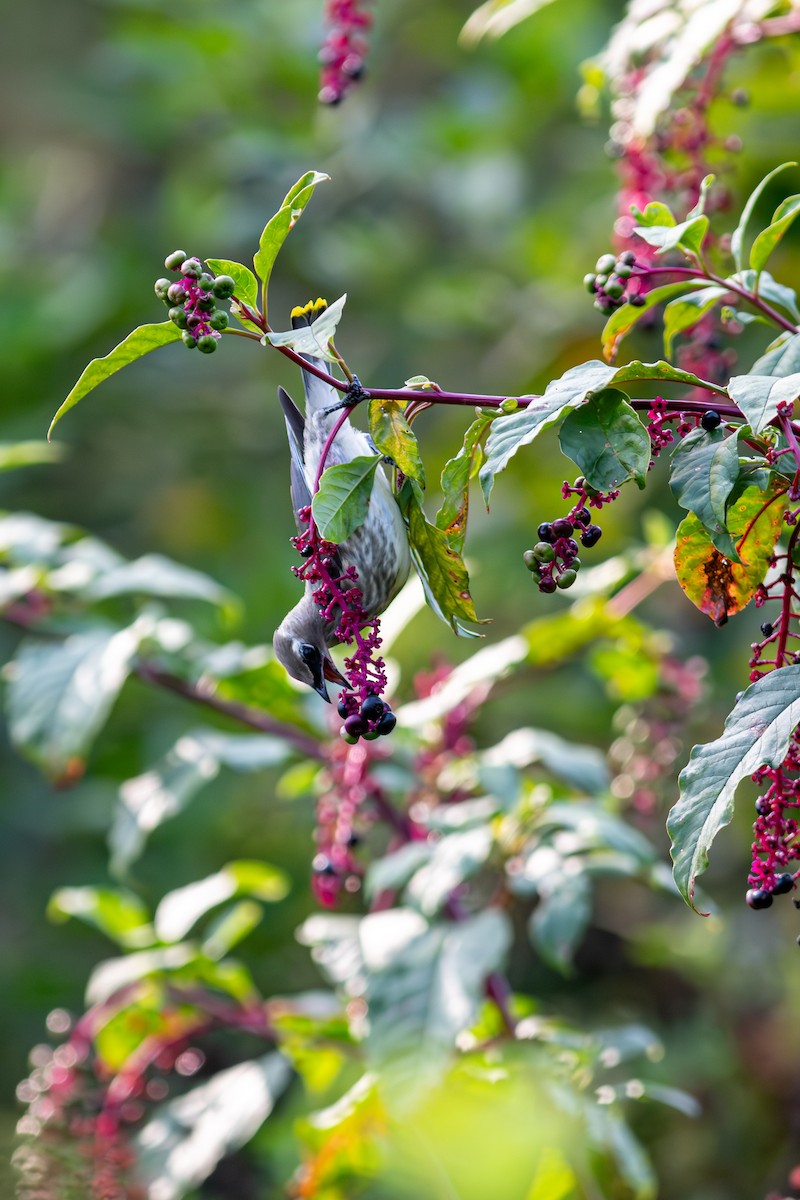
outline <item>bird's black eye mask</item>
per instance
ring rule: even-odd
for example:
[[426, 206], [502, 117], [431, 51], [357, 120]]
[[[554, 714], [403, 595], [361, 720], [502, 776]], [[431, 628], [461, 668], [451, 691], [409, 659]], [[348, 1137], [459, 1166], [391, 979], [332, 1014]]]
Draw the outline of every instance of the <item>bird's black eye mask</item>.
[[317, 647], [309, 643], [303, 643], [299, 649], [299, 654], [302, 660], [309, 669], [312, 676], [312, 686], [324, 699], [329, 700], [324, 679], [324, 664], [321, 652]]

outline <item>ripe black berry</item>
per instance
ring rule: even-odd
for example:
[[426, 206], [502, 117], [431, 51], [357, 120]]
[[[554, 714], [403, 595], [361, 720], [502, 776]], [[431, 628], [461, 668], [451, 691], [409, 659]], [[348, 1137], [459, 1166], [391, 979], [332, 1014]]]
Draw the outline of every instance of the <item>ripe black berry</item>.
[[591, 516], [588, 509], [584, 508], [579, 508], [573, 515], [575, 521], [579, 524], [585, 527], [591, 522]]
[[312, 861], [312, 870], [315, 874], [322, 875], [333, 876], [337, 874], [336, 869], [326, 855], [322, 854], [317, 854]]
[[771, 637], [774, 631], [774, 628], [771, 622], [764, 622], [760, 625], [760, 629], [764, 637], [767, 638]]
[[364, 724], [362, 718], [359, 714], [352, 714], [345, 719], [344, 724], [345, 731], [350, 735], [358, 737], [364, 732]]
[[541, 593], [552, 594], [557, 590], [557, 585], [555, 581], [552, 577], [546, 577], [539, 581], [539, 589]]
[[552, 533], [555, 538], [567, 538], [571, 537], [573, 530], [572, 522], [567, 518], [559, 518], [553, 522], [551, 527]]
[[635, 252], [629, 250], [624, 252], [620, 257], [619, 261], [627, 265], [632, 266], [636, 263], [636, 257]]
[[574, 558], [579, 552], [579, 548], [578, 543], [571, 537], [566, 540], [564, 551], [565, 557]]
[[755, 803], [755, 809], [758, 816], [765, 816], [771, 810], [771, 806], [767, 800], [763, 798], [759, 798]]
[[794, 886], [794, 878], [791, 873], [787, 872], [778, 876], [773, 887], [773, 895], [777, 895], [786, 894], [792, 891]]
[[583, 546], [589, 548], [597, 544], [602, 535], [602, 530], [598, 525], [590, 524], [581, 535], [580, 539]]
[[380, 719], [384, 712], [386, 707], [383, 702], [377, 695], [371, 694], [365, 698], [361, 706], [361, 714], [364, 720], [372, 722]]
[[377, 724], [376, 731], [379, 735], [388, 735], [393, 731], [397, 723], [397, 719], [395, 715], [390, 709], [386, 709]]
[[754, 909], [765, 909], [771, 906], [773, 902], [773, 898], [770, 892], [763, 889], [760, 888], [756, 889], [748, 889], [745, 899], [748, 906]]
[[348, 717], [349, 713], [349, 708], [345, 700], [340, 700], [337, 705], [337, 710], [340, 717], [344, 719]]
[[635, 307], [644, 307], [646, 304], [646, 298], [637, 293], [628, 297], [628, 303]]
[[538, 526], [537, 534], [540, 540], [547, 542], [551, 542], [555, 539], [552, 530], [552, 525], [548, 522], [544, 522]]
[[718, 427], [721, 423], [721, 416], [716, 410], [707, 410], [701, 418], [701, 426], [707, 431], [712, 431]]

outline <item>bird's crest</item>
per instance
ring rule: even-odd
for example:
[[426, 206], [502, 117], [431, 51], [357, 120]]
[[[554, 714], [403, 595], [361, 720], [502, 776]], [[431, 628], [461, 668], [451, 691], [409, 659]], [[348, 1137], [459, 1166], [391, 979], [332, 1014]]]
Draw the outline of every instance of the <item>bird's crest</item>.
[[293, 329], [311, 325], [328, 307], [326, 299], [321, 298], [307, 302], [304, 306], [297, 306], [292, 309], [291, 314], [291, 323]]

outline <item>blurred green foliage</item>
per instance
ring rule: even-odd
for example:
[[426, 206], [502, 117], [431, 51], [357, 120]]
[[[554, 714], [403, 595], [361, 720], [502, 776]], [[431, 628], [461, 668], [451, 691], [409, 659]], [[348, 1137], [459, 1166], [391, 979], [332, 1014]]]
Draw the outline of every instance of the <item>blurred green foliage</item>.
[[[300, 172], [313, 166], [332, 175], [284, 250], [273, 286], [275, 316], [314, 295], [350, 296], [339, 346], [362, 380], [396, 387], [416, 372], [466, 391], [536, 390], [575, 362], [598, 356], [600, 324], [580, 280], [609, 242], [616, 176], [604, 153], [605, 125], [582, 122], [575, 107], [580, 62], [602, 46], [621, 6], [600, 0], [553, 4], [502, 40], [466, 53], [456, 40], [472, 4], [433, 0], [381, 3], [366, 81], [340, 109], [320, 112], [315, 99], [321, 20], [319, 1], [169, 4], [164, 0], [103, 0], [71, 6], [30, 0], [5, 12], [0, 75], [5, 147], [0, 189], [3, 355], [2, 441], [39, 439], [88, 358], [107, 352], [134, 324], [162, 317], [151, 287], [169, 250], [244, 258], [268, 215]], [[573, 978], [568, 982], [536, 960], [515, 963], [511, 981], [579, 1021], [633, 1017], [653, 1025], [665, 1044], [664, 1079], [699, 1096], [704, 1112], [696, 1122], [653, 1105], [636, 1121], [656, 1160], [664, 1200], [752, 1198], [783, 1184], [797, 1147], [796, 1063], [800, 1047], [792, 1000], [800, 981], [790, 906], [764, 920], [740, 904], [749, 838], [745, 807], [718, 846], [711, 889], [725, 917], [706, 921], [608, 881]], [[243, 600], [237, 637], [264, 642], [295, 597], [286, 455], [276, 385], [298, 392], [300, 379], [280, 360], [228, 339], [214, 359], [199, 361], [176, 345], [144, 360], [85, 401], [59, 432], [64, 459], [0, 474], [0, 505], [86, 526], [128, 557], [160, 552], [209, 573]], [[167, 752], [186, 727], [185, 704], [132, 683], [94, 753], [90, 781], [59, 793], [3, 744], [0, 991], [5, 998], [0, 1080], [6, 1127], [13, 1125], [13, 1087], [53, 1005], [80, 1010], [85, 982], [102, 949], [95, 933], [48, 924], [47, 904], [55, 888], [108, 883], [105, 840], [118, 783]], [[225, 773], [152, 839], [139, 876], [155, 897], [243, 857], [264, 857], [287, 872], [293, 888], [252, 937], [250, 957], [263, 990], [287, 992], [318, 985], [317, 972], [292, 934], [309, 909], [310, 801], [275, 798], [273, 777]], [[557, 515], [563, 467], [554, 451], [513, 463], [494, 495], [490, 518], [473, 505], [474, 594], [479, 612], [493, 615], [492, 641], [553, 609], [524, 579], [519, 557], [539, 521]], [[718, 122], [745, 140], [733, 186], [741, 198], [767, 169], [795, 153], [800, 76], [798, 51], [784, 43], [743, 52], [730, 66], [731, 85], [748, 87], [755, 103], [745, 112], [721, 101]], [[497, 740], [518, 717], [583, 741], [606, 743], [614, 703], [578, 656], [521, 694], [501, 693], [482, 721], [486, 740]], [[716, 733], [727, 698], [744, 680], [749, 613], [716, 634], [669, 583], [647, 603], [652, 624], [672, 631], [682, 657], [701, 651], [713, 660], [714, 702], [697, 717], [694, 741]], [[467, 652], [426, 613], [394, 650], [410, 675], [439, 653], [456, 660]], [[644, 511], [670, 502], [653, 487], [610, 510], [604, 545], [612, 553], [639, 539]], [[463, 413], [426, 414], [417, 425], [432, 478], [461, 441]], [[796, 275], [800, 257], [796, 233], [778, 251], [784, 277]], [[2, 629], [0, 651], [8, 658], [18, 635]], [[655, 820], [649, 830], [667, 858], [667, 841]]]

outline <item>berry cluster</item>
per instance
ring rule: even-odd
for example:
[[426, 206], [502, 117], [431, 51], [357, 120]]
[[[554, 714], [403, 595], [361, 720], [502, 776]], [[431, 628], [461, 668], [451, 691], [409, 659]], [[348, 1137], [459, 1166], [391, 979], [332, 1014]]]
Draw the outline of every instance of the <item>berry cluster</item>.
[[627, 303], [637, 306], [644, 306], [645, 300], [639, 291], [629, 292], [630, 281], [636, 261], [636, 254], [632, 251], [626, 251], [617, 257], [611, 253], [602, 255], [597, 261], [594, 273], [587, 274], [584, 278], [584, 284], [588, 292], [595, 296], [594, 307], [604, 314], [609, 313]]
[[298, 512], [299, 519], [308, 527], [291, 542], [305, 560], [302, 566], [293, 568], [297, 577], [313, 586], [313, 598], [324, 620], [333, 626], [333, 638], [355, 649], [344, 660], [349, 686], [339, 694], [338, 713], [345, 720], [341, 733], [345, 741], [354, 745], [362, 736], [366, 741], [391, 733], [396, 724], [396, 718], [388, 705], [381, 697], [386, 688], [385, 663], [377, 653], [381, 643], [379, 622], [376, 617], [370, 618], [364, 608], [356, 571], [352, 564], [342, 571], [339, 565], [337, 546], [320, 538], [312, 521], [310, 507]]
[[800, 804], [800, 733], [795, 729], [786, 758], [778, 767], [762, 767], [752, 777], [757, 785], [769, 784], [756, 802], [751, 871], [748, 877], [749, 889], [746, 894], [746, 902], [752, 909], [763, 909], [772, 906], [774, 896], [791, 892], [795, 886], [795, 874], [785, 869], [800, 856], [798, 841], [800, 830], [796, 812]]
[[325, 776], [325, 785], [317, 804], [315, 838], [317, 849], [311, 864], [312, 889], [318, 903], [329, 909], [336, 904], [341, 890], [353, 895], [360, 890], [363, 867], [355, 855], [371, 817], [371, 807], [366, 803], [379, 797], [381, 790], [369, 772], [369, 756], [364, 746], [355, 751], [340, 742], [331, 745], [329, 763]]
[[235, 289], [235, 282], [230, 276], [222, 275], [215, 277], [210, 271], [204, 270], [201, 261], [194, 257], [187, 257], [183, 251], [177, 250], [165, 258], [165, 268], [180, 275], [180, 279], [159, 278], [154, 285], [155, 294], [168, 307], [170, 320], [182, 330], [182, 340], [189, 350], [196, 347], [203, 353], [214, 353], [222, 333], [228, 326], [228, 313], [217, 306], [216, 301], [231, 299]]
[[319, 61], [321, 65], [321, 85], [318, 97], [320, 102], [327, 105], [336, 105], [363, 75], [367, 44], [364, 33], [372, 25], [372, 16], [359, 8], [359, 0], [327, 0], [325, 14], [328, 31], [319, 54]]
[[525, 551], [523, 561], [537, 581], [540, 592], [551, 594], [558, 589], [566, 590], [573, 585], [581, 565], [578, 543], [572, 535], [580, 529], [580, 542], [586, 549], [596, 545], [603, 533], [599, 526], [591, 523], [591, 516], [587, 508], [579, 506], [568, 516], [540, 524], [537, 531], [539, 540], [533, 548]]

